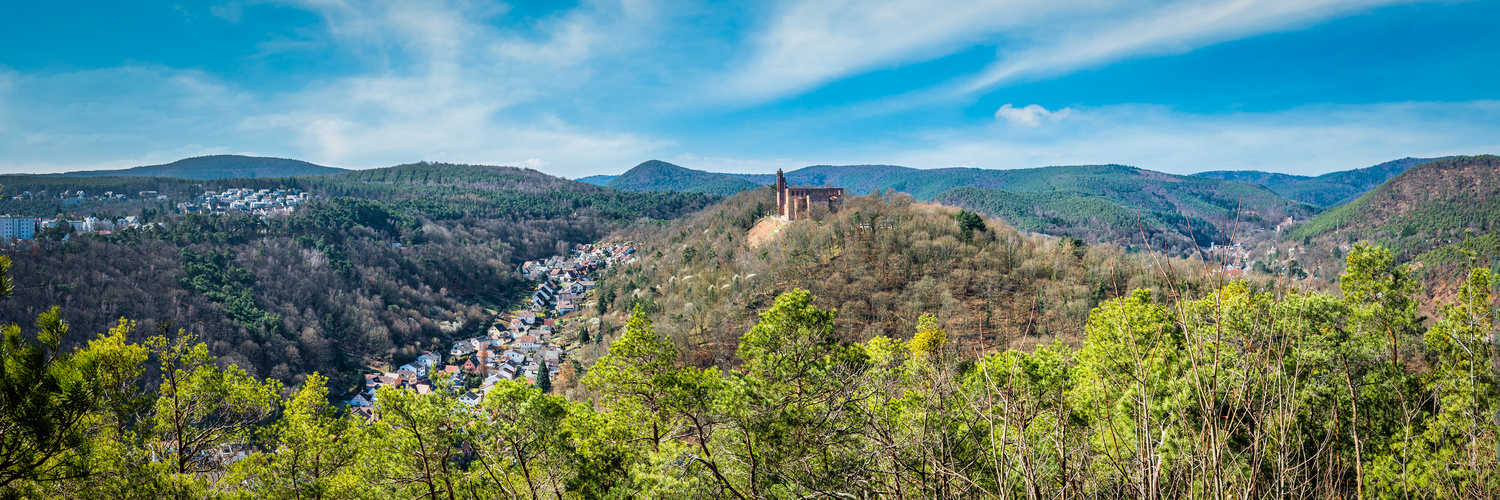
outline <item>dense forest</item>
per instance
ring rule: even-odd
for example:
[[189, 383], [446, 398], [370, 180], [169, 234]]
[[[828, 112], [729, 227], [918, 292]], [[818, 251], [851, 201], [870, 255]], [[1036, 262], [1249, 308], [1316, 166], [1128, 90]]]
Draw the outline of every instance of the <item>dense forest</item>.
[[945, 205], [967, 208], [1002, 219], [1014, 227], [1031, 232], [1076, 238], [1091, 242], [1108, 242], [1128, 245], [1132, 241], [1147, 241], [1152, 246], [1166, 250], [1175, 255], [1190, 254], [1198, 248], [1226, 242], [1229, 236], [1222, 233], [1214, 223], [1200, 217], [1186, 217], [1175, 211], [1133, 210], [1103, 197], [1085, 195], [1069, 191], [1029, 192], [1010, 192], [974, 187], [961, 187], [944, 192], [935, 201]]
[[[581, 381], [586, 392], [570, 400], [518, 383], [502, 382], [472, 407], [444, 388], [425, 394], [382, 388], [370, 421], [330, 406], [323, 376], [308, 376], [295, 391], [215, 360], [208, 347], [186, 331], [163, 328], [143, 342], [131, 341], [138, 325], [123, 320], [108, 331], [82, 332], [53, 310], [38, 315], [35, 328], [6, 327], [0, 395], [0, 490], [15, 498], [1179, 498], [1495, 498], [1500, 493], [1495, 346], [1490, 269], [1475, 268], [1435, 319], [1421, 318], [1412, 273], [1381, 248], [1359, 245], [1349, 255], [1340, 296], [1283, 287], [1259, 290], [1240, 281], [1196, 291], [1162, 275], [1166, 295], [1142, 288], [1105, 300], [1088, 314], [1082, 346], [1055, 341], [983, 354], [947, 331], [943, 314], [923, 314], [897, 337], [846, 331], [841, 315], [804, 290], [792, 290], [763, 305], [724, 367], [702, 366], [648, 318], [642, 302]], [[149, 390], [141, 380], [148, 369], [162, 373], [162, 382]], [[61, 348], [64, 338], [93, 337], [78, 350]]]
[[[494, 314], [489, 308], [509, 303], [526, 285], [514, 269], [521, 261], [555, 255], [573, 243], [593, 242], [624, 224], [643, 218], [673, 218], [708, 205], [714, 198], [699, 194], [629, 193], [576, 183], [517, 168], [419, 164], [325, 177], [220, 181], [156, 180], [186, 193], [222, 187], [297, 187], [322, 197], [286, 218], [220, 215], [171, 215], [162, 207], [136, 209], [163, 224], [99, 235], [73, 235], [66, 244], [57, 240], [66, 233], [48, 234], [30, 251], [14, 255], [13, 275], [20, 281], [11, 300], [0, 311], [0, 324], [26, 324], [55, 305], [75, 328], [102, 332], [123, 317], [137, 321], [143, 333], [165, 324], [194, 331], [221, 363], [239, 366], [251, 375], [295, 383], [314, 371], [332, 377], [335, 387], [346, 388], [357, 370], [416, 355], [417, 350], [481, 329]], [[8, 194], [24, 186], [98, 190], [148, 189], [144, 179], [130, 178], [45, 179], [21, 179], [32, 184], [7, 186]], [[124, 215], [133, 207], [127, 201], [86, 209]]]

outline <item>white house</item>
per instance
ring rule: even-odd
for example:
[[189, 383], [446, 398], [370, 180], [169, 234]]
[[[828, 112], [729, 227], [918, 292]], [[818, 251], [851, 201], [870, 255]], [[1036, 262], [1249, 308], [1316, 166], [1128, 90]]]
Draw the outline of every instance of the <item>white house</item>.
[[423, 378], [427, 377], [428, 367], [420, 362], [412, 362], [414, 363], [409, 363], [398, 368], [398, 371], [408, 371], [414, 374], [418, 378]]
[[432, 352], [426, 352], [417, 358], [417, 362], [425, 366], [429, 369], [435, 368], [435, 367], [442, 362], [441, 356]]

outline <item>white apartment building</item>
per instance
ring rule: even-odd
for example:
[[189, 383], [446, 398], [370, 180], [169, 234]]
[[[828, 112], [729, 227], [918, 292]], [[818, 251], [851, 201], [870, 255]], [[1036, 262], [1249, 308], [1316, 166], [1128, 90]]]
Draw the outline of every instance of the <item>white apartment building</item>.
[[26, 217], [11, 215], [0, 215], [0, 242], [8, 242], [19, 239], [23, 239], [30, 240], [34, 239], [36, 223], [37, 219], [30, 217]]

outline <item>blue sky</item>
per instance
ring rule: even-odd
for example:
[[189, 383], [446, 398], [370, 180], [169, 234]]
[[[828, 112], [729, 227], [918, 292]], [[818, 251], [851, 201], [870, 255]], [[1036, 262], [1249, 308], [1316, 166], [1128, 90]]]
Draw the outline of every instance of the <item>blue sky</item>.
[[219, 152], [288, 157], [348, 168], [380, 167], [420, 160], [528, 166], [566, 177], [619, 172], [650, 158], [717, 171], [761, 172], [817, 164], [895, 164], [923, 168], [966, 166], [1000, 168], [1115, 162], [1174, 173], [1243, 168], [1312, 175], [1406, 157], [1500, 152], [1500, 1], [1284, 0], [1113, 1], [1101, 0], [853, 0], [716, 2], [657, 0], [542, 2], [328, 0], [196, 2], [17, 1], [0, 21], [0, 172], [43, 172], [136, 166]]

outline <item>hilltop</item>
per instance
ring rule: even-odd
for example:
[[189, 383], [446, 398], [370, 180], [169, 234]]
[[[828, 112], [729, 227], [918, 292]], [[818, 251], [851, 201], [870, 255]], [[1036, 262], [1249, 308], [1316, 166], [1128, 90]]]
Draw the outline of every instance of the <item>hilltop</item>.
[[754, 183], [733, 176], [690, 169], [658, 160], [649, 160], [638, 165], [606, 183], [606, 187], [633, 192], [662, 192], [666, 191], [689, 192], [729, 195], [757, 187]]
[[[819, 307], [839, 309], [837, 322], [855, 341], [881, 335], [906, 337], [924, 312], [938, 315], [956, 340], [967, 346], [1033, 345], [1045, 339], [1080, 340], [1084, 319], [1097, 303], [1141, 287], [1158, 288], [1166, 284], [1146, 252], [1130, 253], [1116, 245], [1087, 245], [1080, 241], [1022, 234], [998, 219], [985, 220], [983, 229], [965, 231], [956, 220], [959, 209], [917, 202], [906, 193], [848, 197], [840, 210], [818, 221], [783, 222], [765, 217], [774, 205], [774, 192], [764, 188], [735, 195], [712, 207], [666, 225], [630, 226], [610, 239], [636, 242], [641, 260], [611, 269], [600, 281], [596, 310], [618, 328], [619, 319], [640, 307], [682, 349], [691, 363], [707, 365], [732, 356], [740, 337], [777, 295], [797, 289], [812, 291]], [[1173, 259], [1174, 279], [1197, 280], [1197, 264]]]
[[339, 168], [322, 166], [300, 160], [279, 158], [235, 155], [212, 155], [182, 159], [168, 164], [145, 166], [116, 170], [77, 171], [51, 175], [67, 177], [169, 177], [191, 179], [211, 179], [277, 177], [293, 177], [328, 174], [349, 171]]
[[1287, 198], [1322, 207], [1333, 207], [1349, 203], [1413, 166], [1436, 160], [1446, 159], [1452, 157], [1432, 158], [1413, 158], [1409, 157], [1359, 169], [1334, 172], [1315, 177], [1257, 171], [1213, 171], [1194, 174], [1196, 176], [1243, 182], [1262, 185]]

